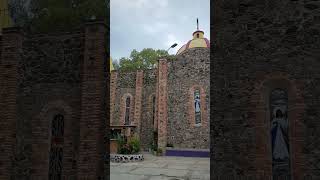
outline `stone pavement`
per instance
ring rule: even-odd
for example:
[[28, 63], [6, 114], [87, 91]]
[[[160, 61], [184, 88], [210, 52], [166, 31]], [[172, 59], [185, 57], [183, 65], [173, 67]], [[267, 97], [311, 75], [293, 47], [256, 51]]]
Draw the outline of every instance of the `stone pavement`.
[[210, 158], [176, 157], [172, 157], [162, 156], [160, 157], [149, 154], [144, 154], [145, 160], [141, 162], [127, 163], [114, 163], [110, 162], [110, 180], [210, 180]]

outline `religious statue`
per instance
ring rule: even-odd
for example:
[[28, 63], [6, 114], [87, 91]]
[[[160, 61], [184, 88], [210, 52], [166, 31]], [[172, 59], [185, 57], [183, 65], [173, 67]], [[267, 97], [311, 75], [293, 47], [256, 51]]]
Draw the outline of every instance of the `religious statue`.
[[195, 100], [195, 112], [200, 112], [200, 99], [199, 95], [196, 95]]
[[290, 160], [289, 135], [288, 131], [289, 123], [287, 115], [288, 103], [288, 95], [286, 90], [282, 89], [276, 89], [271, 92], [270, 103], [271, 117], [270, 121], [271, 131], [271, 136], [272, 158], [272, 167], [273, 179], [290, 179], [291, 175]]
[[195, 112], [195, 124], [200, 124], [201, 122], [201, 116], [200, 101], [200, 94], [199, 90], [196, 90], [194, 94], [194, 98]]
[[289, 158], [288, 139], [288, 121], [283, 112], [279, 109], [275, 109], [274, 117], [273, 118], [271, 124], [273, 151], [273, 159], [278, 160], [285, 160]]

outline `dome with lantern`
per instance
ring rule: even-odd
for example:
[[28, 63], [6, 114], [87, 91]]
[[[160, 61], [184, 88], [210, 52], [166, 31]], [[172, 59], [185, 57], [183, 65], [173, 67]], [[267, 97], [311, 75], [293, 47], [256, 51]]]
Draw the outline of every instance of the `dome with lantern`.
[[210, 48], [210, 41], [206, 38], [204, 36], [204, 32], [200, 30], [199, 31], [198, 22], [198, 18], [197, 20], [197, 30], [191, 35], [193, 35], [193, 39], [190, 40], [185, 44], [177, 51], [176, 55], [178, 55], [188, 50], [188, 49], [195, 48]]

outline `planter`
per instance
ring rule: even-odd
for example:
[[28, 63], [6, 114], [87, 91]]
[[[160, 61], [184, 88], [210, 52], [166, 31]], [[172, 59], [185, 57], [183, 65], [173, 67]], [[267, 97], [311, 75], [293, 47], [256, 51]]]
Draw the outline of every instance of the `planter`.
[[120, 163], [139, 162], [144, 160], [144, 158], [142, 154], [110, 154], [110, 160], [111, 162]]
[[164, 151], [160, 148], [158, 148], [157, 152], [157, 156], [162, 156], [163, 152]]
[[110, 139], [110, 154], [114, 154], [117, 153], [118, 145], [117, 140], [115, 139]]

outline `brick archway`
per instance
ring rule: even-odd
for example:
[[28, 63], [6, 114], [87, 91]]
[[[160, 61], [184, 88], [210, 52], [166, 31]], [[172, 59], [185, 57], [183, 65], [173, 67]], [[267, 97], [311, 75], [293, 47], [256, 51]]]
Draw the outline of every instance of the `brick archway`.
[[135, 123], [134, 120], [134, 98], [131, 93], [126, 93], [122, 96], [120, 104], [120, 122], [119, 120], [120, 125], [125, 125], [126, 106], [126, 99], [129, 98], [130, 98], [130, 105], [129, 118], [129, 122], [130, 124], [134, 124]]
[[256, 142], [256, 152], [255, 165], [258, 170], [264, 174], [272, 176], [272, 155], [271, 148], [270, 125], [269, 95], [273, 89], [278, 88], [285, 89], [288, 93], [288, 109], [289, 131], [291, 173], [294, 179], [301, 179], [302, 177], [301, 171], [303, 166], [303, 151], [302, 153], [303, 137], [302, 133], [303, 131], [302, 119], [300, 115], [304, 110], [304, 105], [301, 93], [303, 87], [301, 82], [292, 79], [289, 75], [279, 72], [265, 75], [260, 74], [254, 87], [255, 87], [250, 98], [249, 109], [253, 113], [249, 120], [255, 130]]
[[201, 126], [204, 127], [208, 127], [207, 108], [206, 95], [205, 88], [204, 90], [203, 86], [197, 85], [193, 85], [189, 90], [189, 101], [188, 105], [189, 113], [189, 122], [191, 127], [195, 127], [195, 115], [194, 98], [194, 91], [197, 89], [201, 90], [200, 91], [200, 99], [201, 121]]
[[48, 179], [49, 167], [49, 159], [51, 143], [51, 123], [52, 119], [55, 114], [62, 114], [64, 117], [64, 136], [67, 138], [64, 138], [64, 143], [63, 147], [64, 151], [63, 156], [63, 161], [62, 176], [71, 176], [75, 174], [70, 174], [72, 165], [65, 157], [71, 158], [75, 158], [73, 153], [73, 148], [70, 143], [74, 144], [73, 139], [72, 140], [73, 134], [72, 127], [76, 126], [72, 123], [73, 115], [73, 111], [71, 107], [62, 100], [59, 100], [50, 102], [44, 106], [38, 115], [32, 124], [37, 123], [37, 126], [32, 126], [32, 131], [33, 139], [32, 148], [37, 151], [33, 151], [32, 158], [32, 162], [38, 162], [33, 164], [37, 166], [31, 168], [36, 170], [37, 174], [33, 174], [33, 176], [38, 177], [44, 177], [44, 179]]

